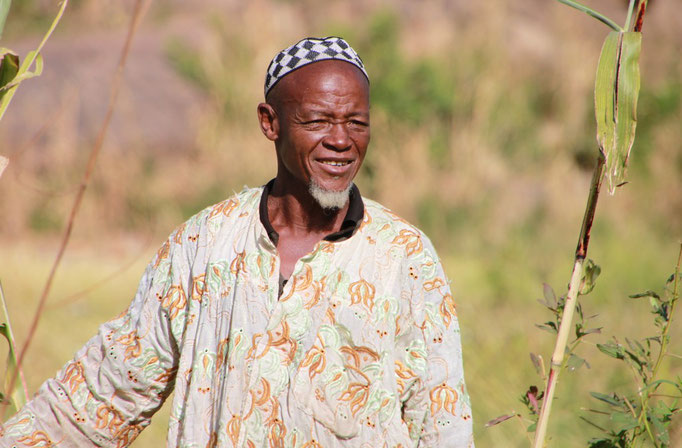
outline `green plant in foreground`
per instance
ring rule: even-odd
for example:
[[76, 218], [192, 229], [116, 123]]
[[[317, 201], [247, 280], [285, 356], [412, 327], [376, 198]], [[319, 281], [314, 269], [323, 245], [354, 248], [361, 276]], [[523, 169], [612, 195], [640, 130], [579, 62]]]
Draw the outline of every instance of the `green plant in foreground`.
[[[579, 301], [574, 309], [577, 317], [574, 327], [574, 337], [566, 346], [561, 368], [571, 371], [575, 371], [583, 366], [590, 367], [588, 362], [577, 354], [577, 349], [588, 335], [601, 333], [602, 328], [592, 327], [587, 323], [596, 315], [586, 316]], [[519, 399], [526, 409], [527, 416], [525, 419], [520, 413], [514, 412], [510, 414], [501, 416], [487, 423], [487, 427], [493, 426], [514, 417], [520, 421], [526, 433], [532, 433], [536, 432], [541, 410], [541, 406], [545, 397], [545, 392], [532, 384], [528, 389]], [[552, 313], [552, 319], [536, 325], [539, 329], [558, 335], [561, 324], [563, 319], [567, 301], [567, 295], [558, 297], [549, 284], [543, 284], [543, 298], [537, 301]], [[591, 260], [587, 260], [585, 264], [577, 291], [578, 296], [588, 295], [594, 288], [596, 280], [602, 269]], [[547, 383], [548, 377], [543, 356], [530, 352], [530, 358], [541, 380]], [[534, 442], [529, 439], [531, 444]]]
[[601, 352], [624, 363], [632, 372], [635, 390], [627, 394], [607, 394], [592, 392], [592, 397], [609, 406], [604, 410], [591, 410], [598, 414], [607, 415], [615, 428], [607, 429], [589, 419], [583, 419], [604, 432], [605, 436], [590, 441], [590, 448], [613, 448], [634, 446], [636, 442], [650, 442], [654, 447], [663, 448], [670, 446], [669, 427], [672, 417], [681, 410], [677, 405], [677, 401], [682, 398], [682, 379], [678, 377], [675, 381], [660, 378], [660, 369], [664, 358], [672, 355], [668, 352], [670, 339], [669, 334], [676, 304], [679, 298], [680, 276], [680, 267], [682, 260], [682, 245], [681, 245], [675, 272], [668, 278], [662, 296], [652, 290], [630, 296], [634, 299], [648, 299], [658, 333], [653, 336], [638, 340], [625, 339], [625, 345], [615, 339], [605, 344], [596, 344]]
[[[567, 368], [583, 364], [573, 351], [584, 335], [589, 333], [582, 332], [583, 322], [576, 325], [576, 339], [569, 346], [569, 339], [576, 310], [583, 321], [582, 310], [578, 303], [578, 295], [589, 292], [599, 271], [587, 258], [590, 235], [602, 182], [606, 178], [610, 194], [614, 193], [616, 187], [624, 183], [626, 166], [634, 140], [636, 125], [636, 111], [640, 85], [639, 58], [641, 47], [641, 29], [648, 0], [630, 0], [625, 26], [621, 27], [605, 16], [573, 0], [557, 0], [586, 13], [609, 26], [613, 31], [608, 34], [602, 48], [596, 75], [595, 88], [595, 111], [599, 156], [594, 171], [574, 259], [574, 265], [566, 295], [553, 306], [548, 306], [555, 314], [557, 320], [548, 327], [557, 333], [555, 346], [551, 359], [549, 372], [546, 376], [545, 390], [532, 394], [526, 393], [524, 401], [527, 405], [534, 421], [527, 430], [536, 434], [532, 444], [533, 448], [544, 448], [550, 415], [560, 373]], [[636, 20], [632, 21], [634, 11], [637, 11]], [[500, 423], [497, 418], [492, 423]], [[540, 399], [542, 404], [538, 412]], [[539, 358], [535, 354], [534, 361]]]
[[[580, 288], [589, 275], [585, 263], [589, 242], [589, 238], [602, 180], [606, 177], [610, 192], [623, 183], [626, 166], [635, 135], [637, 101], [640, 87], [639, 56], [641, 48], [641, 27], [648, 0], [630, 0], [626, 22], [623, 28], [616, 27], [614, 22], [595, 12], [572, 0], [559, 0], [564, 3], [589, 13], [614, 29], [606, 38], [599, 61], [595, 85], [595, 112], [597, 124], [597, 137], [600, 155], [594, 173], [575, 256], [575, 261], [558, 330], [554, 352], [552, 356], [541, 409], [539, 414], [533, 447], [540, 448], [544, 446], [552, 404], [560, 372], [567, 367], [565, 353]], [[630, 26], [636, 2], [637, 17], [634, 26]]]

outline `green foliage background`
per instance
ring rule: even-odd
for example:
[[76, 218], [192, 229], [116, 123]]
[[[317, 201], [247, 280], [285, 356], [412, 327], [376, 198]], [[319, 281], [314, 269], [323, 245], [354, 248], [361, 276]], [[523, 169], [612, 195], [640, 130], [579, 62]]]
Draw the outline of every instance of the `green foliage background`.
[[[147, 260], [173, 227], [200, 209], [247, 185], [264, 184], [274, 173], [274, 153], [256, 126], [255, 105], [261, 100], [263, 71], [274, 53], [305, 35], [343, 35], [355, 46], [367, 65], [372, 87], [372, 145], [358, 183], [364, 195], [380, 201], [420, 226], [434, 240], [452, 281], [462, 328], [466, 375], [473, 404], [477, 447], [527, 447], [524, 431], [513, 422], [485, 430], [484, 422], [523, 405], [517, 400], [530, 384], [541, 385], [527, 354], [532, 351], [549, 359], [553, 338], [533, 325], [548, 319], [538, 302], [545, 281], [561, 292], [568, 279], [596, 150], [592, 90], [599, 50], [607, 29], [592, 19], [551, 1], [502, 2], [330, 1], [324, 9], [311, 1], [262, 0], [251, 2], [155, 2], [137, 39], [127, 70], [129, 82], [82, 213], [27, 366], [29, 390], [33, 391], [94, 333], [98, 324], [118, 314], [129, 302]], [[92, 141], [87, 114], [104, 101], [122, 39], [130, 4], [75, 1], [45, 51], [45, 75], [23, 85], [0, 128], [0, 152], [12, 161], [0, 184], [0, 270], [20, 344], [47, 272]], [[602, 274], [584, 307], [606, 334], [591, 339], [602, 343], [608, 334], [642, 336], [652, 333], [647, 305], [627, 300], [629, 294], [659, 287], [673, 270], [682, 224], [682, 107], [681, 12], [668, 2], [652, 3], [645, 23], [639, 120], [627, 184], [612, 197], [601, 197], [589, 254], [602, 268]], [[550, 430], [553, 448], [581, 446], [596, 432], [578, 418], [595, 404], [588, 391], [616, 390], [628, 382], [628, 375], [586, 343], [580, 350], [592, 366], [562, 376]], [[19, 49], [36, 41], [55, 11], [50, 1], [15, 1], [1, 45]], [[159, 70], [169, 74], [167, 95], [191, 99], [178, 108], [148, 103]], [[187, 137], [176, 141], [140, 137], [140, 126], [173, 136], [173, 129], [155, 126], [154, 115], [170, 114]], [[164, 439], [165, 410], [134, 446], [158, 446]], [[585, 2], [619, 20], [625, 14], [626, 2], [597, 0]], [[99, 99], [68, 79], [101, 81]], [[678, 354], [682, 345], [680, 330], [673, 328], [671, 351]], [[663, 367], [671, 376], [682, 373], [679, 359]], [[101, 71], [88, 72], [96, 59]], [[673, 440], [680, 440], [680, 429], [673, 429]]]

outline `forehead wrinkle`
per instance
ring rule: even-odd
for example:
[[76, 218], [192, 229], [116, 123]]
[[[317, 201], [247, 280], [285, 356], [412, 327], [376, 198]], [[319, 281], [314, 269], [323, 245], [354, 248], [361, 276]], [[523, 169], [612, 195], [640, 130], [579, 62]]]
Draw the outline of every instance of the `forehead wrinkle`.
[[[337, 100], [355, 96], [358, 92], [355, 88], [360, 88], [362, 98], [360, 102], [366, 101], [369, 110], [369, 84], [366, 78], [357, 67], [340, 61], [321, 61], [301, 68], [282, 78], [270, 91], [266, 98], [266, 102], [274, 107], [278, 113], [283, 113], [292, 108], [297, 109], [304, 104], [318, 104], [321, 108], [325, 108], [324, 103], [333, 103]], [[360, 105], [352, 101], [348, 101], [352, 108]]]

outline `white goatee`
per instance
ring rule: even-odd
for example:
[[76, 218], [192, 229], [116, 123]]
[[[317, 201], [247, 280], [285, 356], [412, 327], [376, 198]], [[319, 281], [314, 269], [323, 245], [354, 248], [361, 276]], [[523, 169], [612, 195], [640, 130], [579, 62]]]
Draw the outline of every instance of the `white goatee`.
[[324, 210], [334, 211], [343, 208], [349, 200], [349, 196], [353, 183], [350, 183], [347, 188], [341, 191], [327, 190], [323, 188], [313, 180], [311, 180], [309, 186], [309, 191], [311, 195]]

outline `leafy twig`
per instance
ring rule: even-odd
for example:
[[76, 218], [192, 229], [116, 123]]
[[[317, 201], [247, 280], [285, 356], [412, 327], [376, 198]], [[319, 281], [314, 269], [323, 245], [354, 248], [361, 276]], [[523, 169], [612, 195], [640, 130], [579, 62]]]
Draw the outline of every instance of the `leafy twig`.
[[[42, 70], [42, 58], [41, 51], [61, 20], [68, 4], [68, 0], [62, 0], [59, 10], [49, 29], [44, 36], [37, 49], [28, 53], [25, 60], [19, 68], [11, 82], [1, 87], [0, 91], [5, 90], [3, 95], [0, 95], [0, 119], [1, 121], [15, 93], [17, 88], [22, 81], [31, 77], [39, 75]], [[33, 72], [30, 71], [34, 63], [36, 64], [36, 70]], [[10, 51], [3, 49], [6, 54]]]

